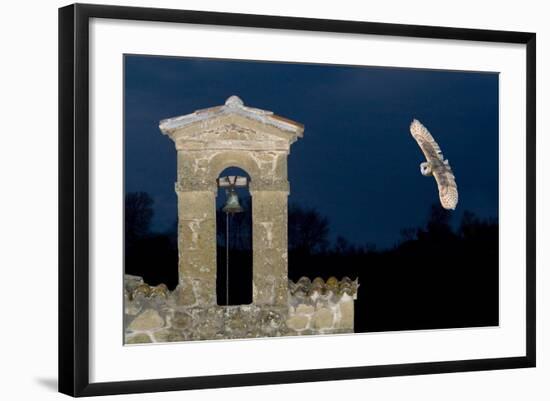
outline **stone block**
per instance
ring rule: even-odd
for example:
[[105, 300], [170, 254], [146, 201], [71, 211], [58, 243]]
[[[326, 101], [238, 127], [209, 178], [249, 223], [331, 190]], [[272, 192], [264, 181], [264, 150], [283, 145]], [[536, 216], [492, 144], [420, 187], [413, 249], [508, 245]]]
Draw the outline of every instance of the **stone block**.
[[268, 331], [272, 331], [280, 328], [284, 320], [283, 316], [275, 311], [269, 310], [264, 310], [261, 314], [261, 320], [260, 320], [262, 327]]
[[182, 341], [186, 340], [185, 336], [182, 331], [177, 330], [170, 328], [166, 329], [165, 329], [154, 332], [154, 337], [156, 342], [171, 342]]
[[304, 315], [294, 315], [287, 320], [287, 327], [290, 329], [298, 331], [303, 330], [307, 328], [309, 323], [309, 317]]
[[296, 312], [296, 314], [311, 314], [313, 313], [315, 309], [313, 305], [302, 304], [298, 304], [300, 305], [297, 305], [295, 310]]
[[340, 305], [340, 311], [341, 315], [339, 325], [340, 328], [347, 329], [354, 329], [354, 304], [353, 299], [349, 301], [341, 302]]
[[164, 323], [163, 319], [156, 310], [152, 309], [147, 309], [136, 317], [130, 324], [128, 328], [133, 331], [145, 331], [158, 329], [163, 327]]
[[125, 343], [128, 344], [134, 344], [151, 343], [152, 341], [148, 334], [144, 333], [138, 333], [138, 334], [127, 336]]
[[181, 312], [175, 312], [172, 321], [172, 325], [174, 328], [183, 329], [191, 329], [193, 325], [193, 317], [188, 314], [189, 313]]
[[129, 294], [131, 294], [134, 290], [136, 288], [140, 285], [144, 283], [143, 279], [142, 277], [128, 274], [124, 274], [124, 285]]
[[134, 316], [138, 314], [141, 311], [142, 307], [141, 303], [127, 300], [125, 300], [125, 314], [129, 315], [130, 316]]
[[329, 308], [323, 308], [314, 313], [313, 319], [314, 327], [317, 329], [323, 329], [332, 328], [334, 319], [333, 313]]
[[190, 306], [196, 304], [196, 298], [192, 287], [189, 283], [184, 285], [177, 286], [176, 293], [176, 304], [181, 305]]

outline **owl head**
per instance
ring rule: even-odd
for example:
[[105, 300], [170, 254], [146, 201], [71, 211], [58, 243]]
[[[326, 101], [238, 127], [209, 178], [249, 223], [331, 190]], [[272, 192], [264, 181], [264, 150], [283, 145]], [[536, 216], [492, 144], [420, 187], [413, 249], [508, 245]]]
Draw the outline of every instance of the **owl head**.
[[432, 175], [432, 171], [431, 164], [428, 162], [422, 162], [420, 165], [420, 170], [422, 175], [425, 176], [430, 176]]

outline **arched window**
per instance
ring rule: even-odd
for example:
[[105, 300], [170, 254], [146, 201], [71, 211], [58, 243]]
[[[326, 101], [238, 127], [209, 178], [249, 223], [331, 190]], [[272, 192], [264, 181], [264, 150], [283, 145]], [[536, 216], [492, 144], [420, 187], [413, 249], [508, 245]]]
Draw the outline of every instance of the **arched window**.
[[[230, 213], [223, 210], [228, 200], [228, 191], [226, 187], [218, 186], [218, 192], [216, 200], [216, 230], [217, 252], [217, 281], [216, 285], [217, 301], [218, 305], [239, 305], [252, 303], [252, 267], [253, 263], [252, 250], [252, 205], [250, 192], [247, 187], [239, 187], [235, 189], [242, 211]], [[246, 177], [250, 181], [249, 175], [239, 167], [228, 167], [219, 174], [218, 181], [224, 177]]]

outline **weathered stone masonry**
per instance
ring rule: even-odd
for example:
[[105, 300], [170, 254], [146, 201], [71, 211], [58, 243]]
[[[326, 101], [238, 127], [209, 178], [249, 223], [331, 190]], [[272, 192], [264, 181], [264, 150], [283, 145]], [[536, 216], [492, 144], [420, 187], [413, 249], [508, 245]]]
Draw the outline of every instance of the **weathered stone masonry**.
[[[287, 201], [289, 190], [287, 175], [287, 159], [292, 143], [303, 136], [303, 126], [267, 111], [248, 107], [236, 96], [231, 96], [224, 105], [161, 121], [160, 130], [172, 139], [176, 146], [178, 169], [175, 189], [178, 199], [179, 284], [172, 294], [163, 287], [149, 287], [137, 277], [127, 276], [125, 287], [126, 307], [126, 339], [127, 343], [177, 341], [199, 339], [234, 338], [326, 333], [353, 332], [353, 301], [356, 297], [357, 283], [344, 278], [341, 282], [333, 278], [324, 283], [320, 278], [310, 282], [306, 277], [289, 287], [287, 241]], [[227, 167], [240, 167], [249, 174], [252, 200], [253, 268], [253, 301], [252, 305], [218, 306], [216, 300], [216, 200], [218, 175]]]
[[288, 305], [283, 307], [273, 306], [241, 305], [231, 306], [191, 307], [178, 305], [177, 291], [171, 292], [163, 285], [152, 287], [144, 283], [141, 277], [125, 275], [125, 321], [126, 333], [125, 338], [127, 344], [215, 339], [223, 339], [346, 333], [353, 332], [354, 302], [357, 292], [358, 283], [345, 277], [340, 281], [332, 277], [325, 282], [319, 278], [312, 281], [303, 276], [296, 284], [288, 280]]

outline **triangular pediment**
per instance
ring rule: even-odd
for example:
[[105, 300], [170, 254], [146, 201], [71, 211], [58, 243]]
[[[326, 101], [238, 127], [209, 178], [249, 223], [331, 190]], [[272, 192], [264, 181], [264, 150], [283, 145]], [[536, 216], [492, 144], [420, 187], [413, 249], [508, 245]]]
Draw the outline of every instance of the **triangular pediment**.
[[203, 130], [199, 130], [188, 133], [185, 138], [189, 140], [212, 141], [226, 140], [249, 141], [263, 141], [284, 140], [286, 139], [272, 133], [257, 130], [234, 122], [221, 121], [217, 121], [211, 123], [209, 129]]
[[276, 115], [269, 111], [246, 107], [238, 97], [232, 96], [226, 101], [225, 105], [196, 111], [187, 115], [162, 120], [159, 126], [162, 132], [174, 140], [178, 148], [194, 148], [201, 144], [209, 148], [216, 148], [220, 147], [231, 149], [257, 147], [278, 149], [283, 148], [287, 149], [295, 140], [303, 135], [303, 125]]
[[189, 129], [185, 132], [181, 131], [175, 132], [172, 137], [178, 149], [224, 149], [228, 150], [233, 149], [280, 150], [288, 150], [293, 141], [292, 138], [285, 137], [261, 130], [256, 130], [247, 126], [236, 124], [232, 118], [230, 122], [219, 120], [210, 122], [204, 129], [197, 130]]

